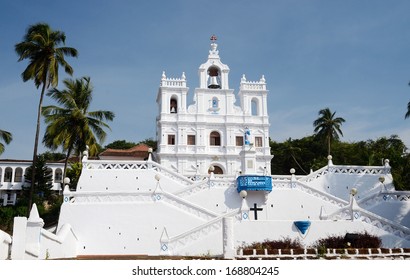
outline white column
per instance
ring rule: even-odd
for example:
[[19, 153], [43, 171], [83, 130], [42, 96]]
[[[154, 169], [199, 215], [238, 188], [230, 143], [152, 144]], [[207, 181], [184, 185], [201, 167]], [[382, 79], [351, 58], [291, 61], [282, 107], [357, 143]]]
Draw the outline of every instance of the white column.
[[233, 217], [224, 217], [223, 220], [223, 250], [224, 258], [227, 259], [234, 259], [235, 252], [234, 243], [234, 226]]
[[24, 259], [26, 242], [26, 236], [27, 218], [25, 217], [16, 217], [14, 218], [13, 231], [13, 235], [11, 255], [11, 259], [14, 260], [22, 260]]

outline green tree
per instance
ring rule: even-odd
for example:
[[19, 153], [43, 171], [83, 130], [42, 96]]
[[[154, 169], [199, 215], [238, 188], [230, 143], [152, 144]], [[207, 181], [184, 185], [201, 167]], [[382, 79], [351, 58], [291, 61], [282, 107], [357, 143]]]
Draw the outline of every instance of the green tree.
[[[58, 31], [51, 29], [49, 25], [45, 23], [39, 23], [29, 26], [24, 36], [23, 41], [15, 45], [15, 51], [19, 57], [18, 61], [29, 59], [28, 67], [23, 71], [22, 76], [23, 81], [33, 80], [36, 87], [39, 88], [41, 85], [41, 91], [38, 105], [36, 127], [33, 154], [33, 165], [35, 165], [37, 160], [37, 154], [39, 137], [41, 109], [45, 90], [50, 87], [57, 87], [58, 83], [58, 72], [59, 66], [62, 66], [67, 74], [72, 75], [73, 71], [72, 67], [65, 61], [65, 56], [77, 57], [78, 53], [76, 49], [64, 46], [66, 37], [64, 32]], [[34, 188], [32, 184], [27, 214], [28, 216], [31, 209], [32, 199]], [[35, 170], [32, 174], [31, 182], [34, 184]]]
[[[52, 201], [55, 199], [52, 195], [52, 181], [53, 175], [51, 169], [47, 167], [45, 157], [39, 154], [35, 165], [28, 168], [25, 177], [25, 183], [27, 183], [23, 185], [23, 200], [29, 200], [31, 191], [31, 185], [34, 185], [34, 189], [32, 198], [32, 202], [42, 206], [44, 201]], [[34, 172], [35, 176], [34, 184], [32, 184], [31, 179]]]
[[41, 154], [45, 159], [47, 162], [54, 161], [54, 162], [63, 160], [64, 158], [65, 160], [65, 154], [63, 153], [59, 153], [47, 151]]
[[92, 94], [93, 88], [89, 77], [85, 77], [75, 80], [66, 78], [63, 82], [66, 88], [61, 91], [55, 88], [51, 89], [47, 94], [58, 103], [61, 107], [53, 105], [43, 107], [42, 113], [45, 118], [45, 122], [47, 125], [43, 141], [44, 145], [54, 150], [61, 146], [66, 153], [64, 172], [65, 177], [69, 157], [73, 152], [79, 155], [89, 146], [90, 156], [95, 155], [98, 151], [97, 139], [102, 142], [106, 136], [105, 128], [111, 129], [104, 121], [112, 121], [115, 116], [114, 112], [101, 110], [97, 111], [88, 111], [92, 100]]
[[122, 150], [129, 149], [137, 145], [137, 144], [133, 142], [129, 142], [125, 140], [117, 140], [110, 143], [105, 146], [105, 149], [120, 149]]
[[[12, 140], [12, 135], [11, 133], [0, 129], [0, 140], [2, 140], [5, 144], [9, 144]], [[4, 151], [4, 144], [0, 142], [0, 156]]]
[[82, 163], [80, 162], [73, 162], [75, 163], [70, 163], [70, 165], [68, 169], [67, 170], [66, 175], [69, 179], [70, 177], [70, 182], [69, 189], [72, 190], [76, 190], [78, 182], [79, 179], [81, 174], [82, 168]]
[[138, 142], [138, 144], [145, 144], [153, 149], [153, 151], [156, 151], [157, 147], [157, 141], [152, 138], [147, 138], [149, 139], [146, 139], [142, 141]]
[[339, 135], [344, 136], [340, 127], [346, 120], [340, 117], [335, 118], [336, 112], [332, 113], [328, 107], [319, 111], [319, 118], [313, 121], [314, 131], [318, 137], [323, 138], [327, 142], [328, 150], [328, 155], [330, 155], [331, 143], [334, 140], [339, 140]]

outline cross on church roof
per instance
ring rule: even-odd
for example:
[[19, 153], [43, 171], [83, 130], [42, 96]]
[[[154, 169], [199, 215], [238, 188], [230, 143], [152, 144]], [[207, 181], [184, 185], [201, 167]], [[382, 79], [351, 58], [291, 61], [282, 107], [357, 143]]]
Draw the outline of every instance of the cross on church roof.
[[214, 35], [212, 35], [210, 39], [213, 43], [217, 40], [217, 37]]

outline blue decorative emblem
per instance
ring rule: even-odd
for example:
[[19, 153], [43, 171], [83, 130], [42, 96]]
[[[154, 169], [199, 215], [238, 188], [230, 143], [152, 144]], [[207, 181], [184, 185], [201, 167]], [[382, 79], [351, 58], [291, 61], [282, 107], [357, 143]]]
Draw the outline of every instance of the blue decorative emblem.
[[161, 247], [162, 252], [163, 251], [167, 251], [168, 250], [168, 246], [165, 244], [164, 243]]
[[354, 214], [354, 218], [357, 219], [361, 218], [360, 217], [360, 213], [359, 212], [355, 212]]
[[248, 214], [247, 213], [243, 213], [242, 217], [244, 220], [248, 219]]
[[311, 224], [311, 222], [309, 221], [294, 221], [294, 224], [302, 234], [305, 234], [306, 232], [309, 228]]
[[389, 198], [388, 197], [387, 195], [384, 195], [383, 198], [385, 201]]
[[161, 200], [161, 196], [158, 194], [155, 196], [156, 200]]

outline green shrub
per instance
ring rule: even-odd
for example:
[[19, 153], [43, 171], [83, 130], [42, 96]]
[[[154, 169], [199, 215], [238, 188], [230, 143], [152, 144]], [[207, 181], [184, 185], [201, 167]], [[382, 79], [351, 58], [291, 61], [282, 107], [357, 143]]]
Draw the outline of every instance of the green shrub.
[[382, 243], [380, 238], [376, 236], [370, 234], [366, 232], [360, 233], [347, 234], [344, 236], [338, 236], [334, 235], [323, 238], [316, 241], [313, 246], [315, 248], [329, 248], [333, 249], [354, 248], [379, 248]]
[[270, 240], [266, 239], [265, 241], [261, 242], [254, 242], [249, 245], [244, 244], [241, 248], [244, 250], [255, 249], [259, 250], [260, 249], [269, 249], [267, 250], [276, 249], [302, 249], [304, 248], [300, 242], [299, 239], [293, 240], [288, 237], [286, 238], [281, 239], [283, 240]]

